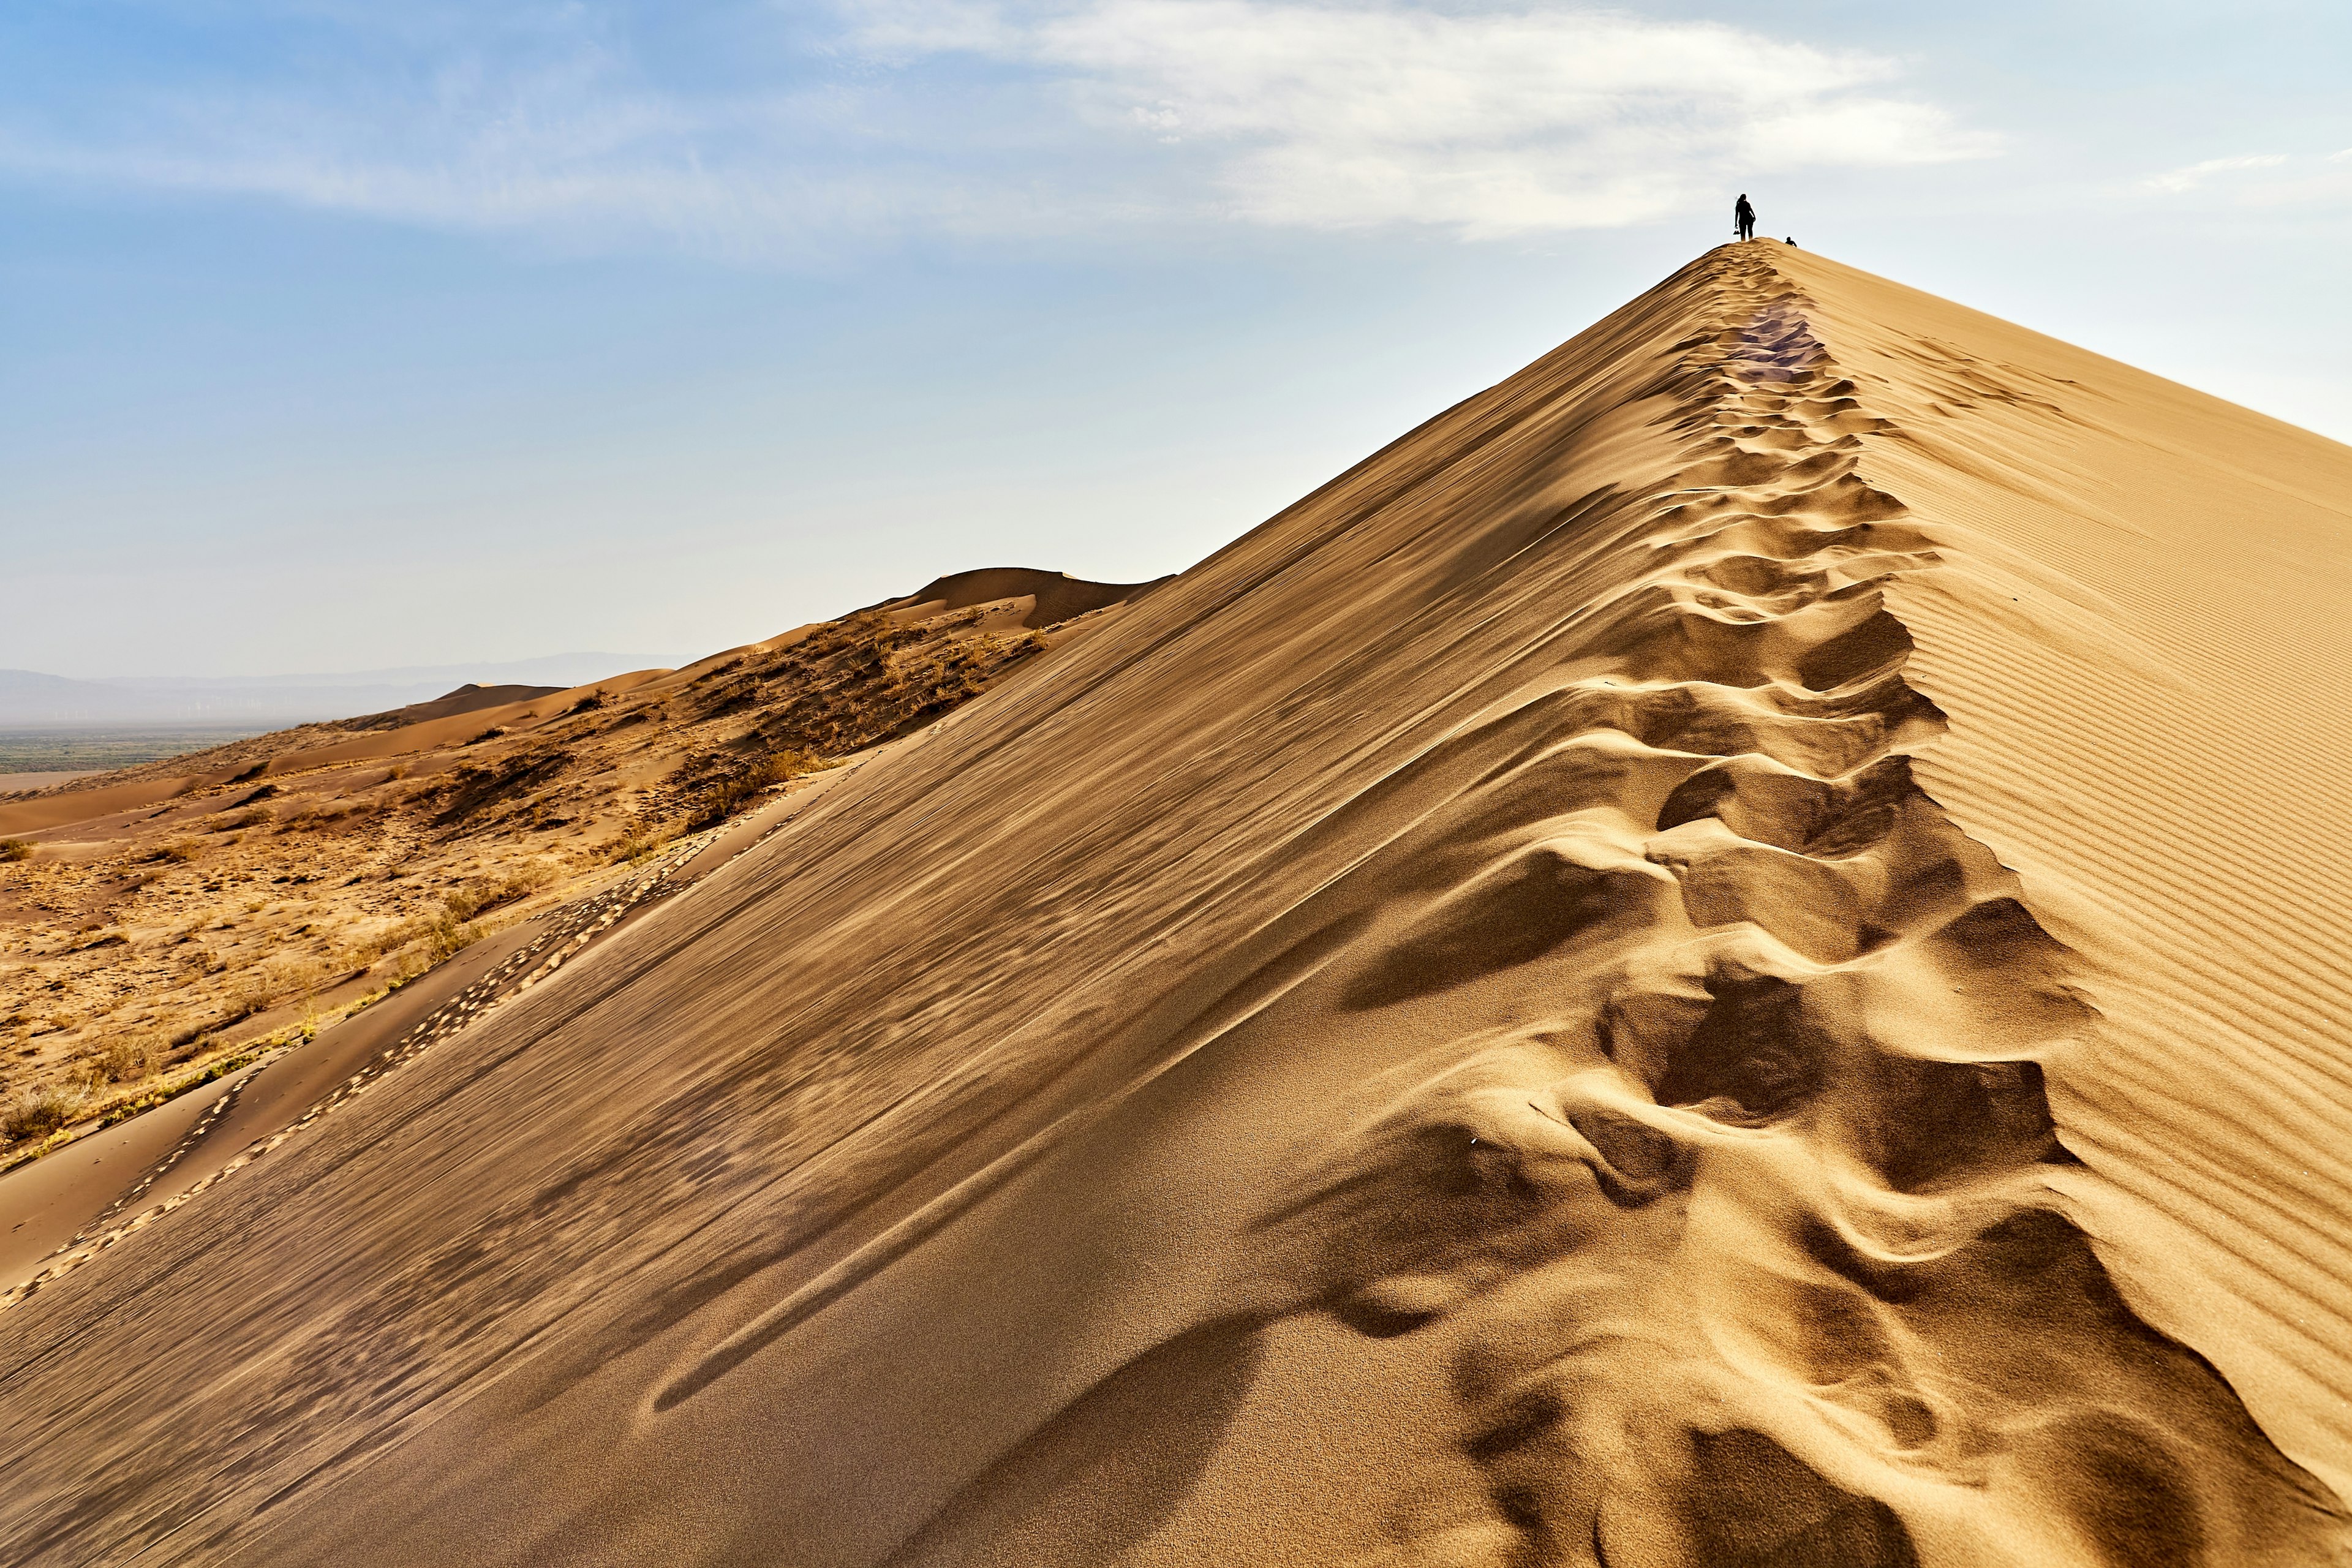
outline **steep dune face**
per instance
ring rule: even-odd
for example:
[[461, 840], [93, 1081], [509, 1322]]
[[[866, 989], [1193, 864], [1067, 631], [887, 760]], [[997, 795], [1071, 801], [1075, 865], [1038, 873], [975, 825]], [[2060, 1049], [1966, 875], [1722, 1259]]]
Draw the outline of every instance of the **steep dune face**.
[[[2100, 547], [2064, 558], [1985, 497], [2032, 481], [2043, 534], [2128, 515], [2068, 432], [2156, 384], [1980, 321], [1813, 258], [1757, 244], [1717, 250], [1505, 384], [1448, 412], [837, 789], [761, 849], [137, 1240], [6, 1314], [0, 1538], [23, 1560], [531, 1563], [1668, 1564], [2308, 1563], [2344, 1555], [2344, 1343], [2343, 1170], [2319, 1156], [2286, 1183], [2208, 1080], [2277, 1077], [2277, 1147], [2321, 1146], [2344, 1105], [2345, 1039], [2295, 1007], [2344, 926], [2317, 872], [2226, 893], [2245, 831], [2199, 764], [2159, 760], [2179, 703], [2105, 700], [2078, 726], [2053, 693], [2116, 694], [2107, 663], [2174, 637], [2160, 587], [2128, 604], [2077, 590]], [[2076, 821], [2074, 729], [2128, 737], [2150, 759], [2126, 786], [2168, 803], [2160, 833]], [[2275, 991], [2213, 958], [2290, 921]], [[2311, 485], [2352, 479], [2352, 453], [2269, 428]], [[2144, 677], [2226, 705], [2230, 690], [2178, 658]], [[2198, 1037], [2179, 997], [2235, 1016], [2231, 1036]], [[2206, 887], [2141, 870], [2212, 862]]]
[[1790, 262], [1797, 278], [1822, 280], [1814, 315], [1905, 438], [1867, 447], [1863, 470], [1901, 495], [1951, 559], [1951, 570], [1901, 580], [1889, 600], [1921, 643], [1907, 678], [1955, 716], [1950, 734], [1919, 756], [1922, 782], [1969, 832], [2022, 874], [2039, 916], [2082, 953], [2102, 1027], [2053, 1074], [2067, 1142], [2104, 1181], [2061, 1184], [2148, 1310], [2211, 1354], [2277, 1435], [2343, 1494], [2352, 1490], [2352, 1337], [2345, 1321], [2352, 1264], [2352, 1026], [2347, 1024], [2352, 859], [2352, 450], [1979, 314], [1810, 256]]

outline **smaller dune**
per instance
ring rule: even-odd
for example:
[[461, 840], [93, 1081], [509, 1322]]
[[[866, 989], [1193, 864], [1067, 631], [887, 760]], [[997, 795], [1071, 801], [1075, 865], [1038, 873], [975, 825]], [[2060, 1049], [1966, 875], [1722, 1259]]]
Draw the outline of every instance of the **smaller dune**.
[[1170, 579], [1164, 577], [1137, 584], [1097, 583], [1074, 578], [1065, 574], [1019, 567], [982, 568], [940, 577], [902, 599], [887, 600], [869, 608], [901, 617], [925, 617], [1010, 599], [1025, 598], [1033, 601], [1016, 624], [1033, 630], [1054, 625], [1113, 605], [1139, 598]]
[[486, 687], [469, 682], [437, 699], [341, 721], [344, 729], [393, 729], [553, 695], [565, 689], [557, 687], [509, 684]]

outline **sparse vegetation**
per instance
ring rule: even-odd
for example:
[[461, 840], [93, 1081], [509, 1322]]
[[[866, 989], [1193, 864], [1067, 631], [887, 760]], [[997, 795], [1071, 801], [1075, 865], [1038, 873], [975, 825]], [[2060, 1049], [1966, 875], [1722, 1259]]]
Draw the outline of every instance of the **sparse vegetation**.
[[463, 919], [453, 910], [446, 909], [426, 920], [425, 933], [425, 948], [434, 963], [446, 960], [472, 944], [483, 934], [476, 925]]
[[666, 828], [636, 827], [609, 847], [604, 858], [604, 863], [635, 865], [643, 863], [675, 838], [675, 833]]
[[334, 1015], [344, 981], [366, 972], [373, 986], [402, 984], [539, 908], [662, 855], [683, 832], [725, 825], [784, 781], [930, 721], [1045, 646], [1030, 632], [978, 632], [984, 611], [960, 611], [907, 624], [875, 613], [814, 628], [788, 646], [738, 653], [657, 693], [598, 688], [573, 698], [558, 722], [477, 717], [469, 741], [351, 763], [304, 764], [301, 751], [399, 728], [398, 712], [231, 742], [201, 758], [154, 763], [110, 783], [205, 776], [232, 782], [164, 795], [120, 832], [40, 852], [23, 839], [0, 841], [12, 900], [0, 913], [0, 1004], [9, 1089], [52, 1089], [98, 1119], [180, 1091], [195, 1073], [251, 1048], [261, 1014], [288, 1039]]
[[130, 1082], [145, 1075], [153, 1068], [157, 1053], [152, 1037], [143, 1035], [121, 1035], [109, 1039], [91, 1059], [93, 1068], [102, 1081], [111, 1083]]
[[765, 789], [824, 765], [824, 758], [801, 750], [781, 750], [753, 762], [706, 786], [689, 799], [686, 830], [690, 832], [716, 825], [740, 811]]
[[51, 1084], [23, 1090], [0, 1115], [0, 1136], [13, 1142], [33, 1138], [45, 1137], [73, 1121], [79, 1113], [85, 1096], [79, 1091], [64, 1085]]

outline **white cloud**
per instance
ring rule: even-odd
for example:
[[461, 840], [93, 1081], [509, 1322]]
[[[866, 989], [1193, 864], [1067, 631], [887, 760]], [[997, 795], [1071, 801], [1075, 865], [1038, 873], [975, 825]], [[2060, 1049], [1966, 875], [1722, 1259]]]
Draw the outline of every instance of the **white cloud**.
[[[1730, 178], [1812, 165], [1896, 165], [1984, 155], [1992, 139], [1958, 130], [1939, 109], [1869, 91], [1897, 75], [1890, 62], [1860, 53], [1823, 51], [1718, 25], [1644, 21], [1622, 15], [1520, 11], [1444, 12], [1393, 6], [1346, 9], [1268, 0], [1099, 0], [1018, 26], [993, 11], [983, 25], [967, 5], [939, 8], [930, 37], [970, 37], [972, 49], [1063, 71], [1082, 114], [1106, 128], [1127, 120], [1207, 151], [1209, 181], [1232, 216], [1262, 223], [1317, 226], [1425, 225], [1475, 237], [1633, 223], [1675, 211]], [[924, 32], [910, 18], [929, 7], [893, 6], [876, 35], [894, 41]]]
[[2176, 194], [2188, 191], [2213, 174], [2280, 166], [2288, 161], [2285, 154], [2260, 154], [2208, 159], [2150, 178], [2144, 183], [2151, 189]]
[[395, 50], [351, 12], [346, 68], [241, 84], [235, 92], [153, 89], [40, 119], [0, 110], [0, 168], [58, 178], [251, 195], [444, 226], [668, 237], [705, 248], [775, 251], [880, 229], [1025, 234], [1202, 220], [1316, 228], [1412, 226], [1479, 238], [1638, 223], [1722, 198], [1726, 186], [1798, 168], [1915, 164], [1987, 154], [1995, 144], [1898, 89], [1898, 68], [1877, 56], [1811, 47], [1724, 26], [1651, 21], [1616, 13], [1321, 5], [1281, 0], [1075, 0], [1028, 7], [946, 0], [881, 0], [849, 6], [826, 36], [741, 49], [708, 82], [656, 79], [628, 49], [621, 24], [592, 5], [549, 5], [502, 35], [466, 20], [405, 25]]

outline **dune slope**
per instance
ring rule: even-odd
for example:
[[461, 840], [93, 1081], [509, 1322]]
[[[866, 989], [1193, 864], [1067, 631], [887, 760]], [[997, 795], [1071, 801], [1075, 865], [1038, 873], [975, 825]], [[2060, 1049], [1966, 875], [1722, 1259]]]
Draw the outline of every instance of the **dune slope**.
[[929, 1563], [1854, 1564], [2327, 1563], [2347, 1553], [2347, 1040], [2333, 1016], [2352, 868], [2336, 847], [2344, 632], [2314, 611], [2344, 586], [2352, 452], [1818, 258], [1760, 243], [1716, 250], [1511, 379], [1447, 412], [827, 795], [784, 832], [166, 1221], [0, 1316], [0, 1540], [15, 1561]]

